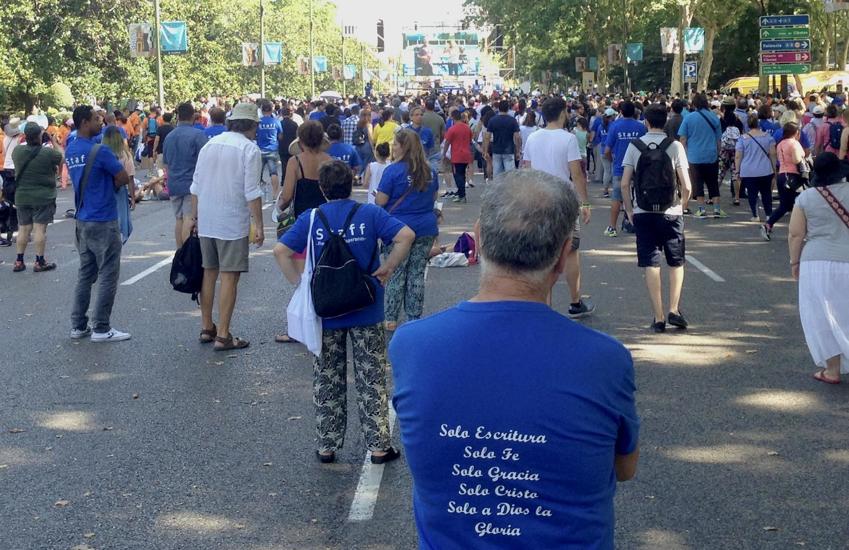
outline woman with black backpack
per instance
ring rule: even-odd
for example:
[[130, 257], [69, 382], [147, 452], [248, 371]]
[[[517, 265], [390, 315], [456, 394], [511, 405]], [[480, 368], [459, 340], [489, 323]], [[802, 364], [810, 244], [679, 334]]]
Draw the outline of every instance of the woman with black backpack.
[[[279, 267], [289, 282], [297, 285], [301, 276], [293, 258], [296, 251], [307, 249], [308, 240], [312, 241], [314, 269], [310, 288], [316, 314], [322, 318], [321, 351], [314, 359], [314, 401], [316, 408], [318, 447], [316, 454], [320, 463], [335, 462], [335, 452], [343, 446], [347, 419], [347, 338], [351, 339], [358, 409], [366, 446], [371, 452], [371, 463], [380, 464], [397, 459], [401, 454], [390, 445], [388, 414], [388, 366], [384, 325], [383, 288], [397, 267], [408, 255], [415, 236], [412, 230], [378, 206], [359, 203], [351, 199], [353, 175], [346, 163], [337, 160], [323, 164], [319, 170], [319, 185], [328, 203], [304, 212], [280, 239], [274, 250]], [[394, 247], [382, 265], [378, 253], [378, 240]]]

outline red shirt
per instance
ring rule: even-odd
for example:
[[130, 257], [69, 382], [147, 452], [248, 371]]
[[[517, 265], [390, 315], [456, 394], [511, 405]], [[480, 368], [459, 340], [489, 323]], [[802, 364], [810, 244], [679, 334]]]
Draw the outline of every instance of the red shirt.
[[467, 124], [459, 121], [455, 121], [445, 134], [444, 139], [451, 147], [451, 162], [454, 164], [470, 164], [473, 159], [471, 151], [472, 134], [471, 130]]

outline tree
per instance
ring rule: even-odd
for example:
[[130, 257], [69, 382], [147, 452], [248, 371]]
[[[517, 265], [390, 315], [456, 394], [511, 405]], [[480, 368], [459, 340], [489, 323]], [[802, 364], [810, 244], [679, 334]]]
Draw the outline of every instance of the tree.
[[42, 103], [47, 107], [53, 107], [59, 109], [66, 109], [71, 108], [74, 104], [74, 97], [69, 87], [65, 84], [61, 82], [54, 82], [42, 96]]

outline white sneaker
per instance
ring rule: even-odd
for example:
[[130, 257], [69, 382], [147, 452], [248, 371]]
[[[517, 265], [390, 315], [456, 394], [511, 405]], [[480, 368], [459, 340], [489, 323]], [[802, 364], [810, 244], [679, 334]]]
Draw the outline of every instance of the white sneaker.
[[76, 329], [72, 329], [70, 332], [70, 338], [75, 340], [85, 338], [91, 334], [91, 329], [87, 326], [84, 330]]
[[111, 328], [111, 330], [105, 333], [91, 333], [91, 341], [99, 343], [102, 342], [114, 342], [127, 340], [131, 338], [131, 334]]

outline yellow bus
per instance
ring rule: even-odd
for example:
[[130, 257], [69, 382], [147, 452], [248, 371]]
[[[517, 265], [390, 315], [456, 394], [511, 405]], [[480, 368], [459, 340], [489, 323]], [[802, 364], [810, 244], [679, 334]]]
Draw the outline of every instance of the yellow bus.
[[[849, 89], [849, 72], [841, 71], [815, 71], [807, 74], [792, 76], [788, 75], [788, 84], [793, 91], [797, 91], [800, 95], [822, 91], [824, 89], [830, 91], [837, 91], [839, 86]], [[720, 88], [721, 92], [730, 94], [735, 93], [745, 95], [753, 93], [758, 90], [759, 76], [744, 76], [729, 80]]]

